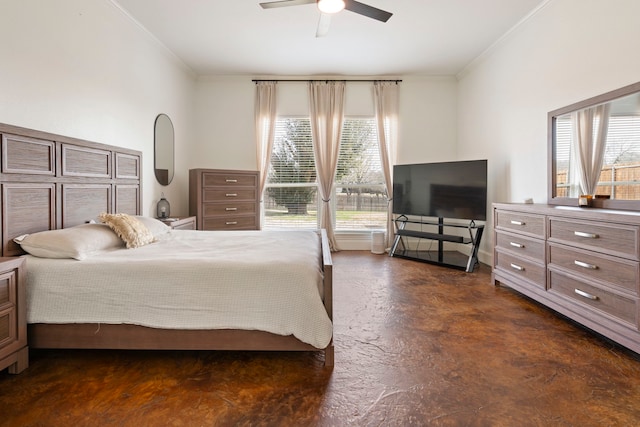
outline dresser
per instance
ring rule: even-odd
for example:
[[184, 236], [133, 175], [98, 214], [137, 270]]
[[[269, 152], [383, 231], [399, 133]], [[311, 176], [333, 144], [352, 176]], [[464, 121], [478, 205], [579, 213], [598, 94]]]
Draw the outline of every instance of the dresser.
[[0, 258], [0, 370], [7, 368], [9, 373], [16, 374], [21, 372], [28, 367], [28, 355], [26, 323], [25, 275], [24, 258], [20, 257], [6, 258]]
[[560, 206], [525, 204], [493, 204], [494, 245], [493, 281], [510, 287], [587, 327], [635, 351], [640, 353], [639, 305], [640, 275], [640, 214], [636, 212]]
[[259, 179], [257, 171], [206, 169], [191, 169], [189, 176], [189, 211], [191, 215], [196, 217], [196, 226], [198, 230], [260, 230], [260, 208]]

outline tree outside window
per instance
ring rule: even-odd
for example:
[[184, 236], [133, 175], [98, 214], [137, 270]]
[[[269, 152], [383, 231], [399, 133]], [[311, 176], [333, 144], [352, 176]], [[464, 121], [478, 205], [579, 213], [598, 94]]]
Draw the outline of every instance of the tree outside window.
[[[276, 135], [272, 152], [271, 164], [265, 192], [264, 215], [264, 228], [317, 228], [318, 218], [317, 183], [312, 143], [310, 122], [308, 118], [279, 118], [276, 123]], [[345, 118], [332, 203], [335, 214], [335, 230], [367, 230], [384, 228], [387, 208], [383, 176], [378, 149], [375, 121], [373, 118]]]

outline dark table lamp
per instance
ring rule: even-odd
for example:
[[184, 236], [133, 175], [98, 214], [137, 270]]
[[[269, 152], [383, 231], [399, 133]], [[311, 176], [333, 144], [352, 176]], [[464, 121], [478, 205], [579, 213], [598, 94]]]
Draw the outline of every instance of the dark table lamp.
[[168, 218], [170, 215], [170, 203], [165, 199], [164, 194], [162, 194], [160, 199], [157, 204], [157, 218]]

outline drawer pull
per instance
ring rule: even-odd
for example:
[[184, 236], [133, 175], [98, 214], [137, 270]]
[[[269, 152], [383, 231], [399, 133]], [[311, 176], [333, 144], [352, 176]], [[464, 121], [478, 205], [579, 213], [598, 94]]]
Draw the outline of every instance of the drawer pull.
[[224, 225], [237, 225], [237, 221], [228, 221], [224, 223], [226, 224]]
[[574, 234], [575, 236], [588, 238], [593, 239], [595, 239], [599, 237], [597, 234], [575, 231]]
[[512, 263], [509, 265], [514, 269], [520, 271], [524, 271], [525, 269], [525, 268], [516, 264]]
[[511, 220], [510, 223], [514, 225], [524, 226], [525, 224], [525, 222], [521, 221]]
[[594, 270], [598, 269], [598, 266], [596, 265], [591, 264], [576, 260], [574, 260], [574, 264], [578, 266], [583, 267], [588, 269], [592, 269]]
[[574, 288], [575, 293], [581, 296], [589, 299], [594, 301], [599, 299], [597, 296], [593, 295], [576, 288], [575, 290]]
[[225, 211], [237, 211], [237, 208], [235, 207], [229, 207], [225, 208]]
[[236, 183], [239, 181], [236, 179], [226, 179], [225, 182], [228, 183]]
[[510, 245], [514, 247], [520, 248], [524, 248], [524, 245], [516, 242], [510, 242]]
[[225, 196], [228, 197], [237, 197], [237, 193], [226, 193]]

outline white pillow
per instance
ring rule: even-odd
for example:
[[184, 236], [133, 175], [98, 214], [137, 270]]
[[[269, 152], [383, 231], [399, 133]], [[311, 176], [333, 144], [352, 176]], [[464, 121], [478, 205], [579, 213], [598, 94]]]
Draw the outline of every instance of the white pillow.
[[144, 224], [151, 233], [156, 237], [157, 237], [170, 231], [171, 227], [168, 226], [162, 222], [152, 217], [136, 216], [137, 219]]
[[98, 252], [108, 249], [123, 247], [123, 242], [108, 226], [101, 224], [84, 224], [78, 226], [56, 230], [50, 230], [16, 237], [13, 241], [20, 245], [23, 250], [32, 255], [44, 258], [68, 258], [82, 260]]

